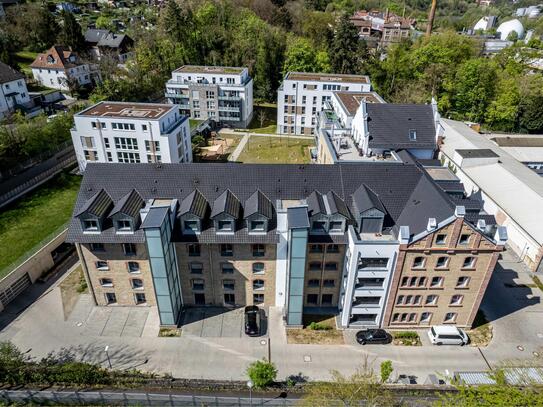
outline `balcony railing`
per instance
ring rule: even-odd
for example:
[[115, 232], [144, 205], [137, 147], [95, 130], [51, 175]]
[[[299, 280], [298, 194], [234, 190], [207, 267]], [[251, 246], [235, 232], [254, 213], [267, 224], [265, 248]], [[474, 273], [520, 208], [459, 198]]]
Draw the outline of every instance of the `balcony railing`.
[[219, 100], [232, 101], [240, 101], [241, 99], [241, 97], [239, 96], [230, 96], [222, 95], [224, 96], [219, 95], [218, 98]]
[[232, 112], [240, 112], [241, 107], [237, 107], [223, 106], [219, 106], [218, 109], [219, 111]]
[[165, 97], [176, 98], [186, 98], [188, 99], [189, 97], [190, 96], [179, 93], [169, 92], [165, 92]]

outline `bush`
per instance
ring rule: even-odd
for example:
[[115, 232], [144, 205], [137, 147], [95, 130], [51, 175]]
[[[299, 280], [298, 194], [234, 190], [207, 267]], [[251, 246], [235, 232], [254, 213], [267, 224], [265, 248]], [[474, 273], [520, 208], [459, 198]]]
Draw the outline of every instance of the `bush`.
[[315, 330], [331, 330], [332, 328], [331, 326], [324, 324], [318, 323], [313, 321], [308, 325], [308, 329]]
[[413, 331], [401, 331], [399, 332], [395, 332], [393, 335], [395, 339], [409, 339], [414, 340], [419, 338], [419, 334]]
[[380, 368], [381, 380], [384, 384], [389, 378], [393, 371], [392, 362], [393, 361], [387, 360], [381, 363]]
[[260, 361], [256, 361], [249, 365], [247, 369], [247, 374], [253, 383], [256, 388], [263, 388], [268, 386], [274, 382], [277, 376], [277, 369], [273, 363], [269, 362], [265, 360]]

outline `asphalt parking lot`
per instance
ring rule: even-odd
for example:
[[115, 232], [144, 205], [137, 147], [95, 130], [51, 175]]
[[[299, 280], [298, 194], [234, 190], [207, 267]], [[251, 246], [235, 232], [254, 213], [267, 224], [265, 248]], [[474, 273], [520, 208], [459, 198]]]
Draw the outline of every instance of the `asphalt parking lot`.
[[[181, 324], [182, 336], [192, 336], [214, 338], [222, 337], [223, 338], [237, 338], [246, 336], [244, 332], [244, 308], [231, 309], [216, 307], [196, 307], [194, 308], [187, 308], [184, 310]], [[262, 331], [262, 338], [267, 336], [266, 318], [262, 318]], [[268, 312], [263, 309], [266, 316]]]

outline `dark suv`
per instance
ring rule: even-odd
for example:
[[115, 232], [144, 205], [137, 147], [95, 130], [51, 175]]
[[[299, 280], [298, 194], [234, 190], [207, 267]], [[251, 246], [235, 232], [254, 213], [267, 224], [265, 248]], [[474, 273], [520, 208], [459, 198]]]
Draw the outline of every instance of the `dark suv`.
[[244, 310], [245, 318], [245, 322], [244, 326], [245, 332], [248, 336], [259, 336], [261, 327], [261, 319], [260, 308], [254, 305], [250, 305], [245, 307], [245, 312]]
[[362, 345], [369, 344], [389, 344], [392, 340], [392, 336], [383, 329], [368, 329], [357, 332], [356, 337], [357, 342]]

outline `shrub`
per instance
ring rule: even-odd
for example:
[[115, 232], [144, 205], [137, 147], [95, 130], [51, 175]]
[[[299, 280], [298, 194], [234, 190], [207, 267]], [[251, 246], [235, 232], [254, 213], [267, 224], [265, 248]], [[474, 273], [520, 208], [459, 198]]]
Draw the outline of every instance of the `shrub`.
[[389, 378], [393, 371], [392, 362], [393, 361], [387, 360], [382, 362], [380, 366], [381, 380], [384, 384]]
[[253, 383], [256, 388], [262, 388], [266, 387], [274, 382], [276, 378], [277, 374], [277, 369], [273, 363], [269, 362], [265, 360], [260, 361], [256, 361], [249, 365], [247, 369], [247, 374]]
[[315, 330], [331, 330], [332, 328], [331, 326], [324, 324], [318, 323], [313, 321], [308, 325], [308, 329]]
[[399, 331], [401, 332], [396, 332], [393, 334], [395, 339], [410, 339], [414, 340], [419, 338], [419, 334], [413, 331]]

